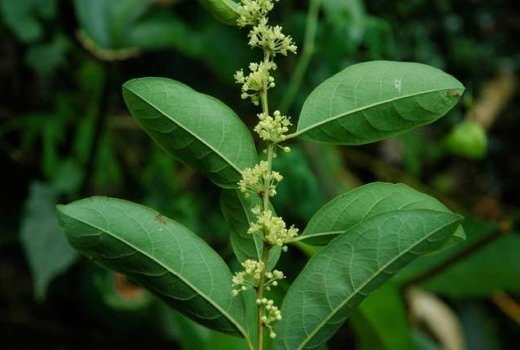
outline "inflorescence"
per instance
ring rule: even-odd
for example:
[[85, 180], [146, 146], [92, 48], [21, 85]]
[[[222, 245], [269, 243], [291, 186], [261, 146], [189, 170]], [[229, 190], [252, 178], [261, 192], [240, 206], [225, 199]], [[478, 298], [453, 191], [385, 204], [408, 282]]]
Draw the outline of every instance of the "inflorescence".
[[[248, 233], [262, 238], [264, 242], [264, 250], [274, 246], [280, 246], [284, 251], [288, 250], [286, 244], [292, 241], [298, 234], [298, 229], [293, 226], [288, 228], [283, 219], [277, 216], [269, 209], [268, 198], [276, 196], [276, 186], [284, 178], [279, 173], [271, 169], [272, 158], [276, 157], [276, 148], [280, 148], [285, 152], [290, 151], [289, 147], [283, 147], [278, 144], [285, 141], [291, 124], [290, 119], [277, 110], [270, 114], [268, 110], [267, 97], [267, 91], [275, 87], [275, 79], [270, 73], [278, 68], [273, 59], [278, 55], [286, 55], [290, 53], [296, 53], [297, 48], [290, 36], [283, 34], [280, 26], [270, 26], [268, 15], [278, 0], [241, 0], [240, 7], [240, 15], [237, 21], [239, 27], [252, 26], [248, 34], [250, 47], [263, 49], [263, 60], [258, 63], [250, 63], [248, 74], [241, 69], [235, 73], [234, 78], [237, 83], [241, 84], [241, 98], [251, 100], [254, 105], [262, 105], [262, 112], [258, 114], [259, 121], [254, 130], [267, 145], [268, 159], [261, 161], [252, 168], [247, 168], [242, 171], [242, 177], [238, 184], [239, 190], [246, 196], [256, 195], [263, 199], [263, 207], [258, 206], [252, 209], [255, 219], [250, 225]], [[232, 281], [233, 288], [232, 294], [236, 296], [241, 292], [250, 289], [261, 290], [268, 290], [278, 285], [278, 281], [286, 277], [278, 270], [266, 271], [266, 255], [263, 261], [248, 259], [242, 263], [243, 270], [234, 275]], [[259, 308], [262, 324], [269, 329], [271, 338], [277, 337], [271, 324], [282, 318], [280, 311], [273, 301], [263, 297], [261, 291], [257, 303]]]

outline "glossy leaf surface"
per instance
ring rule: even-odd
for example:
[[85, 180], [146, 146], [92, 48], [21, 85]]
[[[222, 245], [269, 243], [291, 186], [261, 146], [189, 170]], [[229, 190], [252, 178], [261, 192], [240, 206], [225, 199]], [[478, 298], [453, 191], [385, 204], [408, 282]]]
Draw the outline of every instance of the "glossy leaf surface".
[[[319, 245], [327, 244], [332, 239], [362, 221], [384, 212], [417, 209], [426, 209], [449, 213], [452, 212], [435, 198], [415, 190], [404, 184], [398, 184], [375, 182], [354, 189], [333, 199], [322, 207], [311, 219], [300, 237], [305, 243]], [[465, 238], [463, 229], [459, 228], [451, 239], [452, 243], [457, 243]]]
[[66, 231], [69, 242], [79, 251], [98, 264], [122, 273], [141, 284], [170, 305], [196, 321], [211, 328], [225, 332], [245, 335], [244, 324], [244, 307], [241, 297], [231, 297], [231, 273], [223, 260], [203, 240], [183, 226], [163, 216], [152, 209], [126, 201], [102, 197], [93, 197], [57, 207], [60, 224]]
[[446, 114], [458, 101], [464, 90], [464, 86], [458, 80], [438, 69], [422, 64], [406, 62], [372, 61], [350, 66], [322, 83], [311, 93], [305, 102], [299, 118], [297, 133], [302, 139], [334, 144], [354, 145], [370, 143], [432, 122]]
[[130, 80], [123, 85], [123, 95], [126, 103], [132, 115], [140, 124], [156, 143], [162, 147], [175, 158], [204, 173], [216, 184], [225, 188], [234, 188], [241, 177], [241, 170], [247, 167], [252, 167], [257, 162], [257, 155], [252, 136], [245, 125], [230, 108], [216, 99], [198, 92], [183, 84], [170, 79], [149, 77]]
[[400, 269], [419, 255], [429, 252], [439, 247], [454, 231], [460, 223], [462, 217], [453, 214], [428, 210], [404, 210], [397, 212], [388, 212], [377, 215], [354, 226], [332, 241], [311, 259], [290, 287], [284, 299], [281, 309], [283, 317], [277, 327], [277, 349], [313, 349], [324, 343], [342, 324], [356, 305], [364, 299], [368, 294], [387, 280]]

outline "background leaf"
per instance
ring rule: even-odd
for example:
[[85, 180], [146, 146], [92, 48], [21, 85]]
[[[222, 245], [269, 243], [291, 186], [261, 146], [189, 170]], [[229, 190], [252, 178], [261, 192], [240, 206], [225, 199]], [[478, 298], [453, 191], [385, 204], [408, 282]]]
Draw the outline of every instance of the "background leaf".
[[70, 243], [83, 254], [99, 264], [127, 275], [147, 288], [170, 305], [200, 323], [223, 332], [245, 334], [242, 322], [245, 316], [241, 298], [231, 297], [231, 273], [222, 259], [200, 238], [181, 225], [164, 217], [152, 209], [126, 201], [109, 198], [93, 197], [57, 207], [61, 225], [65, 228]]
[[199, 93], [185, 85], [170, 79], [150, 77], [130, 80], [123, 87], [123, 93], [126, 104], [134, 117], [157, 144], [161, 146], [175, 158], [191, 166], [207, 175], [216, 184], [225, 188], [235, 188], [241, 177], [241, 170], [256, 164], [257, 156], [252, 136], [247, 128], [231, 109], [215, 98]]
[[[338, 235], [362, 221], [384, 212], [417, 209], [426, 209], [449, 213], [452, 212], [435, 198], [415, 190], [404, 184], [396, 184], [380, 182], [375, 182], [357, 188], [335, 198], [323, 206], [311, 219], [300, 237], [305, 243], [320, 245], [326, 244]], [[449, 243], [458, 243], [466, 237], [461, 226], [455, 232]]]
[[255, 259], [261, 261], [263, 246], [262, 238], [257, 234], [252, 235], [247, 233], [251, 222], [255, 219], [254, 215], [250, 209], [261, 204], [261, 200], [256, 196], [252, 196], [246, 197], [237, 190], [222, 190], [220, 198], [220, 202], [223, 214], [230, 228], [230, 238], [232, 247], [236, 257], [241, 263], [247, 259]]
[[461, 217], [453, 214], [428, 210], [404, 210], [397, 212], [388, 212], [377, 215], [354, 226], [332, 241], [309, 261], [287, 292], [281, 308], [283, 318], [277, 325], [277, 349], [295, 349], [314, 348], [325, 342], [339, 327], [357, 304], [404, 266], [416, 257], [439, 247], [455, 230], [460, 223]]
[[509, 234], [487, 245], [477, 252], [456, 264], [451, 267], [442, 273], [426, 281], [422, 286], [436, 293], [447, 296], [460, 298], [465, 297], [471, 298], [482, 297], [486, 297], [498, 291], [516, 292], [520, 292], [520, 236], [517, 234]]
[[297, 132], [303, 139], [328, 143], [350, 145], [370, 143], [432, 122], [444, 115], [457, 103], [464, 90], [464, 86], [455, 78], [435, 68], [423, 64], [404, 62], [380, 61], [371, 61], [350, 66], [322, 83], [309, 95], [302, 108], [297, 128]]
[[[485, 298], [498, 291], [510, 292], [514, 293], [520, 291], [520, 281], [517, 277], [520, 273], [520, 257], [518, 253], [520, 249], [520, 236], [517, 231], [504, 233], [497, 223], [492, 221], [468, 217], [463, 224], [467, 239], [454, 247], [438, 254], [421, 257], [402, 270], [395, 278], [398, 283], [403, 285], [420, 283], [420, 286], [438, 294], [454, 298]], [[434, 270], [450, 261], [450, 266], [430, 276], [428, 271]], [[464, 254], [462, 259], [455, 260], [459, 254]], [[421, 276], [429, 276], [426, 280]]]
[[128, 33], [132, 31], [132, 28], [148, 9], [152, 3], [151, 1], [133, 0], [114, 0], [110, 1], [100, 0], [75, 0], [74, 4], [80, 27], [84, 32], [95, 44], [104, 49], [121, 49], [133, 47], [133, 43], [128, 41]]
[[4, 22], [12, 30], [19, 40], [25, 43], [32, 43], [38, 41], [42, 37], [44, 32], [42, 23], [42, 20], [48, 20], [54, 17], [56, 13], [57, 4], [56, 0], [26, 0], [22, 1], [2, 0], [0, 3], [0, 13]]
[[20, 230], [20, 239], [23, 246], [28, 263], [31, 270], [34, 286], [34, 291], [36, 298], [40, 300], [44, 298], [49, 283], [57, 276], [64, 272], [76, 261], [78, 256], [76, 252], [68, 243], [59, 224], [55, 214], [56, 196], [55, 191], [49, 185], [39, 182], [33, 182], [30, 188], [30, 194], [25, 204], [25, 208]]
[[408, 317], [406, 308], [397, 285], [393, 283], [387, 283], [372, 293], [361, 303], [356, 311], [351, 318], [357, 336], [358, 350], [371, 350], [375, 349], [388, 350], [412, 350], [412, 343], [411, 332], [408, 322]]

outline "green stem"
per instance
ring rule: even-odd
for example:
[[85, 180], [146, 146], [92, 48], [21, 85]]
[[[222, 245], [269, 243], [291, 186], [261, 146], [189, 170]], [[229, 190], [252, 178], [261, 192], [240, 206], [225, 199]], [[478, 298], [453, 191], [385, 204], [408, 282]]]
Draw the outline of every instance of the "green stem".
[[95, 175], [96, 164], [101, 146], [103, 134], [106, 130], [106, 126], [108, 119], [109, 102], [111, 97], [111, 91], [113, 76], [114, 75], [113, 68], [110, 63], [104, 62], [103, 64], [104, 80], [101, 90], [94, 123], [93, 137], [90, 141], [90, 144], [88, 156], [84, 169], [84, 175], [82, 183], [79, 190], [81, 194], [88, 195]]
[[286, 92], [280, 105], [280, 110], [285, 113], [291, 108], [297, 93], [302, 83], [305, 74], [308, 68], [311, 59], [315, 51], [315, 42], [318, 20], [319, 11], [321, 0], [311, 0], [309, 6], [307, 15], [305, 37], [304, 35], [303, 51], [298, 62]]
[[412, 278], [405, 282], [404, 288], [420, 284], [436, 276], [451, 267], [482, 249], [492, 242], [500, 238], [509, 233], [498, 230], [470, 244], [454, 255], [448, 258], [432, 268]]
[[[264, 328], [262, 318], [264, 316], [262, 304], [258, 304], [258, 317], [257, 321], [258, 331], [258, 350], [262, 350], [263, 348]], [[263, 299], [264, 295], [265, 271], [265, 267], [263, 272], [262, 272], [257, 291], [257, 300]], [[266, 268], [269, 255], [270, 248], [271, 248], [268, 244], [264, 244], [263, 248], [262, 261]]]
[[[270, 246], [264, 242], [262, 256], [262, 261], [264, 265], [264, 269], [261, 274], [259, 284], [257, 290], [257, 300], [261, 300], [264, 296], [265, 270], [269, 256]], [[264, 327], [262, 319], [264, 315], [262, 304], [258, 304], [258, 317], [257, 321], [258, 333], [258, 350], [263, 350], [264, 336]], [[262, 111], [267, 117], [269, 115], [268, 94], [267, 95], [269, 81], [268, 83], [267, 80], [260, 95]], [[268, 210], [270, 202], [269, 197], [269, 191], [271, 183], [271, 178], [264, 182], [264, 187], [262, 195], [263, 209], [264, 212]], [[269, 143], [266, 150], [267, 154], [267, 163], [268, 165], [267, 174], [270, 174], [272, 169], [272, 163], [274, 156], [275, 144]], [[270, 55], [268, 51], [264, 49], [264, 62], [269, 62], [270, 59]]]

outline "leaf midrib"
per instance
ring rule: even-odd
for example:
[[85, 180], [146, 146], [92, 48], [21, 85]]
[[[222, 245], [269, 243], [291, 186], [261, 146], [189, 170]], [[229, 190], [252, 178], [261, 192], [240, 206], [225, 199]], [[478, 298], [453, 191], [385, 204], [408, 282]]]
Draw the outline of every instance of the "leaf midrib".
[[316, 238], [333, 235], [338, 235], [344, 232], [349, 229], [344, 229], [346, 230], [334, 231], [324, 231], [315, 233], [307, 234], [303, 234], [298, 237], [297, 237], [290, 242], [300, 241], [304, 241], [307, 239]]
[[199, 295], [203, 297], [207, 302], [224, 315], [228, 317], [226, 318], [231, 321], [234, 326], [240, 331], [243, 336], [247, 339], [247, 334], [245, 331], [237, 321], [221, 308], [218, 304], [214, 304], [210, 298], [206, 294], [201, 292], [201, 291], [186, 280], [180, 275], [173, 271], [155, 258], [156, 257], [151, 256], [142, 250], [138, 248], [124, 239], [113, 234], [109, 231], [98, 226], [87, 222], [71, 215], [67, 214], [75, 220], [84, 224], [85, 225], [90, 226], [102, 232], [134, 249], [151, 260], [155, 262], [160, 266], [187, 285]]
[[[165, 112], [154, 103], [146, 99], [140, 94], [134, 90], [127, 87], [127, 89], [144, 102], [148, 104], [157, 111], [164, 117], [170, 120], [177, 125], [187, 132], [191, 135], [201, 143], [211, 150], [221, 158], [239, 174], [241, 174], [241, 170], [232, 162], [219, 151], [202, 139], [197, 136], [198, 135], [175, 119], [169, 117], [167, 113]], [[191, 89], [194, 94], [200, 95], [203, 97], [207, 96], [192, 89]]]
[[297, 350], [301, 350], [327, 322], [327, 321], [337, 313], [341, 307], [350, 301], [354, 295], [358, 295], [368, 284], [374, 280], [375, 276], [378, 276], [382, 272], [389, 266], [397, 260], [409, 252], [413, 248], [435, 233], [441, 230], [450, 225], [454, 224], [457, 221], [454, 221], [439, 228], [428, 235], [424, 237], [413, 245], [408, 249], [393, 259], [389, 260], [387, 264], [383, 265], [382, 268], [378, 269], [370, 278], [352, 293], [351, 292], [351, 297], [345, 299], [343, 303], [338, 304], [338, 306], [329, 314], [330, 316], [325, 317], [323, 322], [316, 326], [313, 332], [310, 333], [300, 344]]
[[295, 137], [299, 136], [308, 131], [315, 128], [335, 120], [343, 118], [360, 111], [388, 103], [394, 102], [400, 100], [418, 96], [426, 94], [448, 90], [458, 90], [462, 88], [450, 88], [446, 87], [433, 90], [423, 91], [419, 93], [412, 94], [400, 96], [397, 98], [389, 99], [381, 101], [358, 108], [356, 108], [347, 112], [330, 117], [320, 122], [311, 125], [295, 132], [292, 136]]

